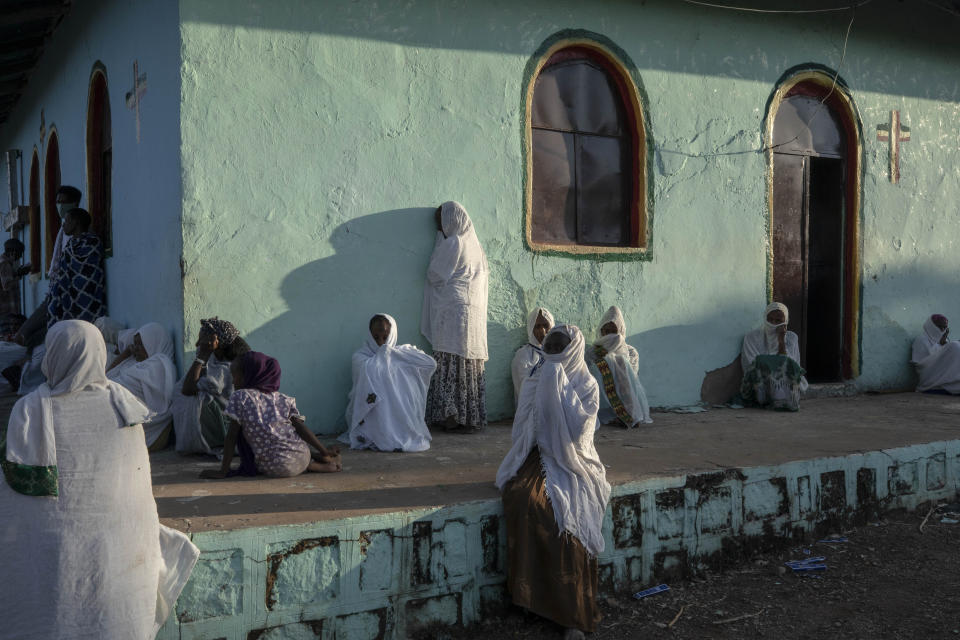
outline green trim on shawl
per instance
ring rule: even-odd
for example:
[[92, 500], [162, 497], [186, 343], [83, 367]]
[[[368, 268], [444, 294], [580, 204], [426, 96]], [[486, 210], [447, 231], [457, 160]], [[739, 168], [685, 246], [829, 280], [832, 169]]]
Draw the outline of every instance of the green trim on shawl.
[[611, 406], [617, 417], [623, 424], [629, 428], [633, 426], [637, 423], [628, 412], [616, 391], [615, 380], [611, 370], [605, 359], [607, 352], [603, 348], [595, 346], [595, 364], [601, 374], [602, 378], [604, 391]]
[[[799, 407], [801, 378], [807, 373], [797, 362], [788, 356], [780, 354], [761, 354], [756, 357], [753, 364], [744, 375], [741, 385], [741, 395], [746, 406], [758, 407], [786, 411], [798, 411]], [[786, 390], [782, 397], [775, 399], [773, 395], [773, 389], [779, 387]]]
[[56, 465], [46, 466], [37, 466], [25, 465], [8, 461], [6, 457], [6, 439], [7, 431], [5, 427], [0, 430], [0, 462], [6, 482], [13, 490], [24, 495], [37, 497], [50, 496], [58, 496], [58, 469]]

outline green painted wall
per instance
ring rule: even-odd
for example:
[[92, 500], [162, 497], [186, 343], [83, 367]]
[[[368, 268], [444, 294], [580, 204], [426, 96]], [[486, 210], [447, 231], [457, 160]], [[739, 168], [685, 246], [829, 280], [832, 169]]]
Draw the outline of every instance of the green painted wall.
[[[931, 311], [957, 315], [960, 300], [954, 278], [960, 259], [953, 246], [960, 228], [952, 206], [958, 195], [957, 52], [949, 15], [892, 0], [877, 0], [857, 11], [842, 66], [840, 62], [848, 15], [777, 16], [727, 12], [663, 1], [377, 2], [282, 0], [270, 3], [182, 0], [181, 139], [186, 350], [190, 351], [199, 318], [216, 314], [234, 321], [254, 347], [280, 358], [286, 392], [296, 395], [314, 430], [337, 432], [350, 382], [350, 354], [360, 343], [369, 316], [382, 310], [397, 317], [401, 341], [425, 344], [419, 333], [422, 281], [433, 240], [432, 209], [443, 200], [458, 199], [469, 209], [490, 261], [488, 407], [492, 419], [512, 412], [509, 360], [526, 335], [522, 325], [528, 308], [543, 303], [559, 318], [592, 330], [606, 306], [618, 302], [626, 315], [629, 340], [642, 354], [641, 377], [655, 406], [698, 402], [703, 373], [733, 360], [743, 333], [757, 323], [766, 300], [767, 164], [763, 153], [733, 153], [760, 148], [766, 104], [784, 70], [809, 63], [840, 69], [859, 110], [864, 130], [862, 384], [867, 388], [909, 385], [908, 343]], [[535, 256], [524, 248], [522, 237], [522, 102], [524, 67], [543, 41], [561, 29], [587, 29], [609, 38], [632, 59], [645, 87], [651, 147], [652, 260], [612, 261]], [[887, 145], [876, 140], [875, 125], [889, 121], [889, 110], [898, 109], [913, 138], [903, 146], [901, 184], [887, 180]]]

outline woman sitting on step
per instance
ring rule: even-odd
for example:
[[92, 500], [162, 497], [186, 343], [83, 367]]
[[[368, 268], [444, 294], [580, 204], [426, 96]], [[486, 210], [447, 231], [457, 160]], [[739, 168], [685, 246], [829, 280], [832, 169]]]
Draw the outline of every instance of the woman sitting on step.
[[214, 317], [202, 321], [196, 346], [196, 357], [181, 380], [176, 385], [171, 407], [177, 452], [185, 454], [194, 453], [213, 454], [224, 446], [226, 423], [222, 413], [233, 390], [229, 364], [236, 358], [251, 349], [231, 322]]
[[435, 360], [413, 345], [397, 345], [397, 323], [390, 315], [376, 314], [369, 322], [364, 346], [353, 354], [352, 362], [353, 384], [345, 414], [348, 430], [340, 439], [355, 449], [370, 449], [377, 451], [398, 452], [403, 451], [416, 452], [430, 449], [431, 436], [425, 421], [427, 390], [437, 365]]
[[515, 396], [515, 403], [519, 402], [522, 384], [529, 376], [532, 370], [540, 361], [542, 357], [542, 343], [546, 335], [554, 325], [554, 317], [545, 307], [535, 307], [528, 316], [527, 327], [528, 342], [516, 351], [512, 363], [511, 370]]
[[798, 411], [801, 394], [809, 387], [800, 360], [798, 337], [794, 332], [788, 330], [789, 311], [783, 303], [773, 302], [767, 306], [763, 318], [763, 326], [746, 334], [743, 340], [741, 362], [744, 374], [741, 386], [741, 395], [746, 405], [782, 410]]
[[601, 617], [597, 602], [598, 568], [596, 557], [605, 547], [601, 529], [611, 489], [594, 445], [599, 390], [584, 361], [584, 339], [579, 329], [572, 325], [558, 325], [544, 338], [544, 359], [523, 385], [512, 431], [512, 446], [497, 472], [496, 485], [501, 490], [506, 522], [508, 558], [507, 587], [514, 603], [565, 627], [565, 638], [583, 638], [582, 631], [594, 632]]
[[164, 449], [168, 445], [172, 422], [170, 407], [173, 397], [176, 373], [173, 361], [173, 345], [169, 332], [157, 323], [150, 323], [135, 331], [129, 343], [122, 344], [120, 353], [107, 370], [107, 377], [128, 389], [148, 408], [150, 414], [143, 424], [148, 450], [152, 452]]
[[639, 355], [635, 348], [626, 343], [626, 328], [622, 313], [617, 306], [611, 306], [601, 319], [597, 338], [589, 351], [590, 369], [601, 388], [599, 418], [601, 424], [619, 424], [628, 428], [652, 422], [645, 390], [638, 377], [639, 365]]
[[[307, 472], [336, 472], [342, 470], [339, 452], [336, 448], [328, 450], [307, 427], [297, 409], [295, 399], [279, 392], [281, 370], [277, 360], [259, 352], [248, 351], [233, 361], [230, 369], [234, 388], [224, 413], [230, 422], [224, 446], [221, 468], [217, 470], [204, 470], [200, 478], [219, 479], [230, 475], [235, 446], [239, 448], [241, 459], [238, 475], [253, 475], [262, 474], [272, 477], [292, 477]], [[312, 445], [317, 452], [311, 452]]]

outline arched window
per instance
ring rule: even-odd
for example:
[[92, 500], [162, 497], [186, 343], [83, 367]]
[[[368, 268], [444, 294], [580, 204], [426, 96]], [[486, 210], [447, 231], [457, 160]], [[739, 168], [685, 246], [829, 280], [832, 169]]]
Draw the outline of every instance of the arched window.
[[529, 100], [528, 211], [527, 238], [533, 249], [574, 249], [578, 247], [621, 248], [642, 248], [646, 246], [646, 228], [645, 133], [637, 89], [625, 68], [607, 49], [588, 42], [578, 42], [549, 49], [535, 75]]
[[29, 259], [32, 266], [31, 273], [40, 273], [42, 269], [41, 234], [40, 195], [40, 163], [38, 149], [34, 147], [30, 166], [28, 202], [30, 208], [29, 219]]
[[111, 236], [111, 202], [112, 144], [110, 111], [105, 70], [99, 62], [95, 67], [91, 79], [89, 90], [86, 132], [87, 176], [87, 199], [94, 230], [102, 239], [106, 255], [112, 255]]
[[61, 226], [61, 221], [57, 209], [56, 197], [61, 178], [58, 136], [56, 130], [52, 128], [48, 137], [44, 167], [44, 200], [46, 235], [45, 242], [46, 246], [45, 257], [45, 272], [49, 270], [56, 238]]

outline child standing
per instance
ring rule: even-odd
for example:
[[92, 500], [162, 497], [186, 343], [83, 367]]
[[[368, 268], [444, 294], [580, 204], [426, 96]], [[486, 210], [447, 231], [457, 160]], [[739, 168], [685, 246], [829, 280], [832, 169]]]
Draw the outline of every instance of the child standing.
[[[259, 352], [249, 351], [238, 358], [230, 365], [235, 389], [223, 414], [231, 421], [225, 441], [223, 460], [219, 470], [206, 470], [201, 473], [202, 478], [225, 478], [229, 474], [235, 446], [240, 438], [241, 457], [252, 456], [257, 471], [271, 477], [291, 477], [306, 472], [336, 472], [342, 469], [338, 448], [327, 449], [307, 427], [295, 404], [295, 399], [278, 392], [281, 370], [277, 360]], [[318, 452], [310, 452], [311, 445]], [[243, 460], [245, 466], [250, 460]]]

